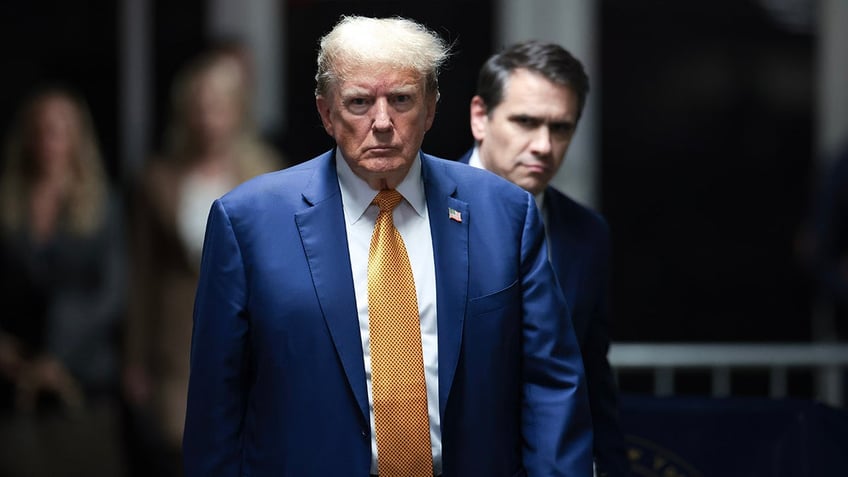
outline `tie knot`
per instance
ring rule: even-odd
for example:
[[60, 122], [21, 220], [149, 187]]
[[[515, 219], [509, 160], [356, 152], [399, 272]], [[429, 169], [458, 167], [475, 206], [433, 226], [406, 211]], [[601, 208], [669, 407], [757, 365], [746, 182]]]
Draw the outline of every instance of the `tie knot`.
[[384, 189], [377, 194], [372, 203], [376, 204], [379, 208], [381, 212], [391, 212], [400, 202], [402, 198], [401, 194], [395, 190], [391, 189]]

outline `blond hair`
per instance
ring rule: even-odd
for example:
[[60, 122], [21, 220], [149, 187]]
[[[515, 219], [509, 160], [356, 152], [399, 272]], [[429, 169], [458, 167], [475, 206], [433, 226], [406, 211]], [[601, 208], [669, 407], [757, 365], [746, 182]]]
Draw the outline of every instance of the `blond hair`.
[[236, 109], [237, 118], [227, 142], [233, 157], [237, 159], [234, 163], [236, 179], [241, 182], [255, 176], [287, 165], [285, 160], [273, 146], [264, 141], [257, 126], [252, 118], [250, 101], [253, 92], [246, 62], [243, 58], [239, 58], [232, 45], [224, 45], [201, 52], [182, 67], [171, 85], [170, 113], [164, 139], [164, 148], [160, 158], [179, 168], [191, 168], [193, 163], [203, 156], [203, 139], [191, 126], [192, 109], [198, 100], [200, 87], [211, 87], [219, 95], [227, 98]]
[[171, 89], [171, 111], [165, 135], [166, 155], [177, 160], [183, 160], [197, 153], [197, 140], [189, 129], [189, 120], [192, 104], [197, 101], [199, 87], [204, 83], [214, 85], [215, 90], [230, 97], [238, 109], [239, 121], [236, 136], [241, 137], [254, 131], [250, 116], [249, 94], [246, 75], [234, 54], [221, 50], [212, 50], [203, 53], [193, 59], [178, 72]]
[[316, 85], [315, 96], [327, 94], [331, 85], [343, 80], [351, 70], [363, 67], [386, 67], [395, 69], [416, 71], [425, 81], [426, 92], [438, 95], [438, 77], [439, 71], [450, 55], [450, 47], [434, 32], [422, 25], [411, 20], [399, 17], [385, 18], [373, 18], [358, 16], [343, 16], [328, 34], [321, 38], [317, 60]]
[[50, 86], [37, 91], [23, 103], [7, 136], [6, 141], [4, 170], [0, 184], [0, 223], [9, 230], [18, 231], [25, 227], [31, 191], [40, 173], [31, 149], [36, 137], [35, 123], [42, 107], [50, 101], [59, 100], [70, 106], [71, 116], [70, 121], [74, 128], [73, 142], [68, 195], [66, 200], [67, 230], [75, 235], [84, 236], [95, 232], [102, 222], [107, 192], [106, 175], [94, 126], [88, 107], [82, 97], [61, 86]]

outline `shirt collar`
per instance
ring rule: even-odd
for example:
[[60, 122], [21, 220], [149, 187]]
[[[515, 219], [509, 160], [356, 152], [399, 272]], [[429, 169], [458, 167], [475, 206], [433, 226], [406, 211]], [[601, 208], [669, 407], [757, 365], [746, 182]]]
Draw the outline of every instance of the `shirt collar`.
[[[342, 197], [344, 212], [347, 223], [352, 224], [360, 219], [378, 192], [370, 188], [364, 180], [355, 175], [339, 149], [336, 148], [336, 169]], [[396, 189], [412, 207], [419, 216], [423, 217], [426, 205], [426, 200], [421, 173], [421, 165], [420, 154], [417, 154], [407, 174]]]

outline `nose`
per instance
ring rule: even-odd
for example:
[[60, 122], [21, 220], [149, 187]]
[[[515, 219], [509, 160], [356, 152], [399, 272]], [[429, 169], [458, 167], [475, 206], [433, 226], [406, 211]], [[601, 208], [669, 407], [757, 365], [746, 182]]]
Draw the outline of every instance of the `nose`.
[[536, 155], [545, 155], [550, 154], [552, 150], [551, 135], [547, 125], [542, 125], [534, 130], [530, 146], [531, 152]]
[[372, 129], [376, 132], [385, 132], [391, 130], [392, 126], [392, 122], [390, 114], [388, 102], [386, 98], [378, 98], [374, 106], [374, 116], [372, 122]]

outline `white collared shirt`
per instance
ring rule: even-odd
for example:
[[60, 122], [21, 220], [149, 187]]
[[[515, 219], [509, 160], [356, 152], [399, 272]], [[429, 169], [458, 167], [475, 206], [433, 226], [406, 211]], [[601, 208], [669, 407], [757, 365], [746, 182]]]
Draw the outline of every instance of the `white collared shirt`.
[[[425, 378], [427, 390], [431, 442], [435, 475], [442, 474], [440, 424], [438, 390], [438, 355], [435, 266], [428, 212], [422, 177], [420, 155], [416, 157], [408, 173], [396, 189], [405, 198], [393, 211], [394, 223], [403, 239], [409, 257], [415, 283], [419, 310]], [[336, 153], [336, 167], [341, 192], [358, 314], [368, 393], [372, 451], [371, 474], [378, 474], [376, 437], [374, 422], [369, 329], [367, 275], [369, 248], [379, 208], [371, 203], [378, 191], [371, 189], [366, 182], [354, 174], [338, 149]]]

